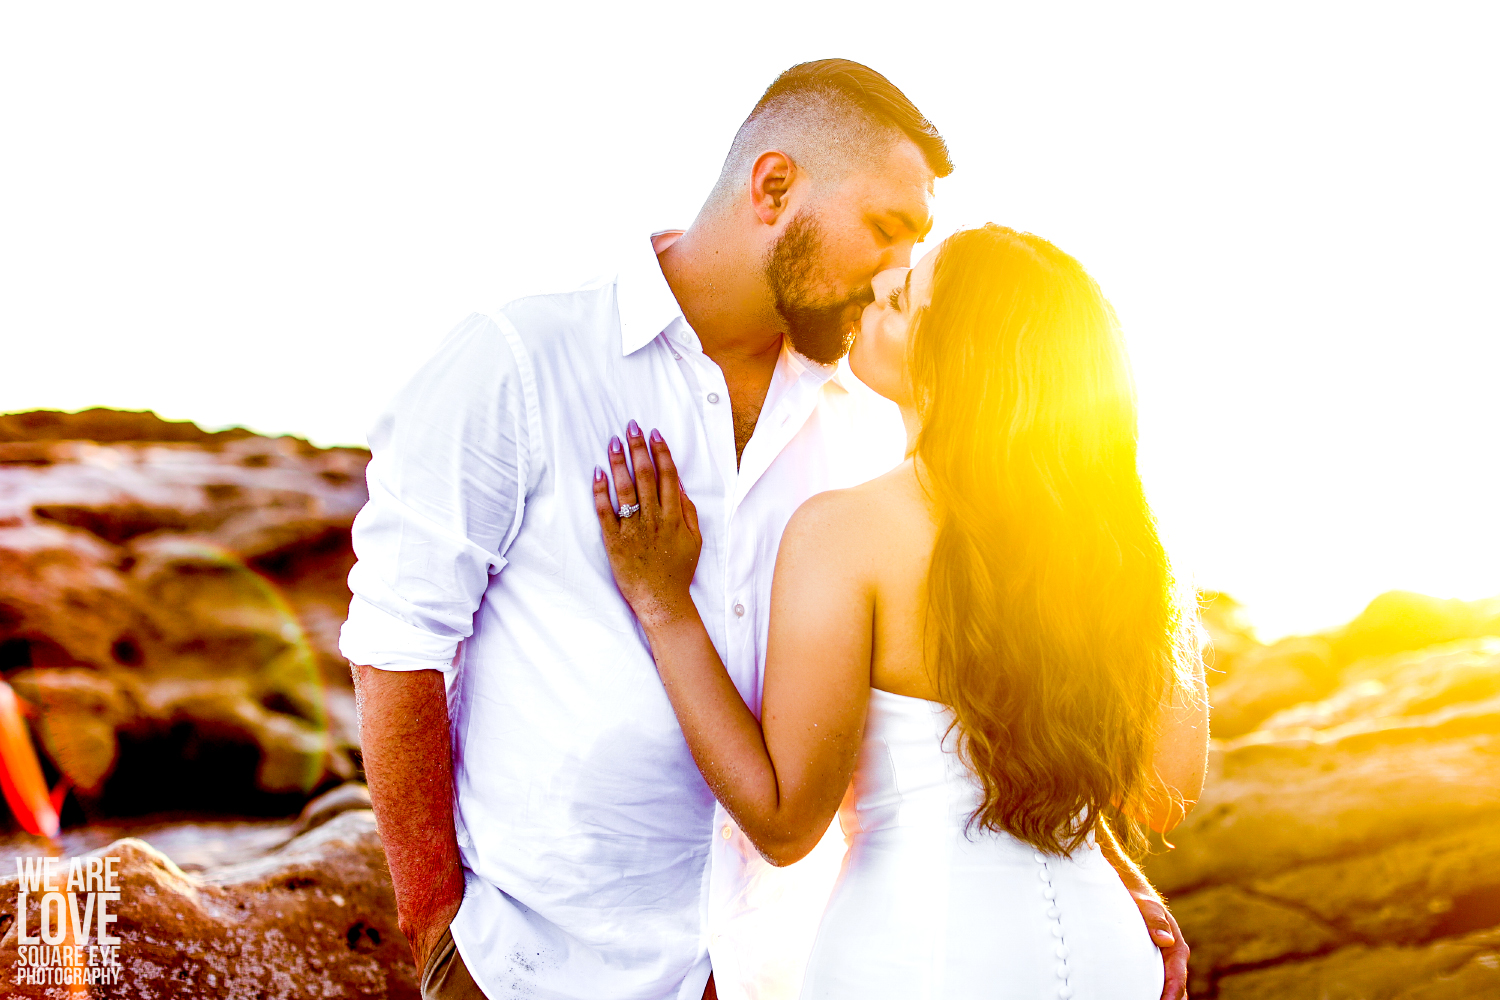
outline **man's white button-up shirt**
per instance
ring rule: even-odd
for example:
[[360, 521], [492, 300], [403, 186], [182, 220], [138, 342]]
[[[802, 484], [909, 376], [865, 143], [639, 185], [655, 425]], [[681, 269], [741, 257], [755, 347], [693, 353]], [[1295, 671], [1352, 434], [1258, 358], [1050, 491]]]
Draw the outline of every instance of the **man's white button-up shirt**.
[[[724, 375], [702, 350], [644, 239], [615, 280], [564, 293], [524, 298], [461, 323], [390, 404], [370, 432], [369, 500], [354, 524], [353, 600], [340, 645], [350, 661], [385, 669], [437, 669], [445, 674], [452, 730], [458, 843], [466, 870], [465, 898], [450, 931], [477, 984], [491, 997], [698, 999], [713, 965], [722, 997], [769, 997], [790, 988], [826, 889], [792, 891], [798, 865], [780, 872], [764, 864], [715, 802], [693, 762], [636, 621], [613, 582], [592, 504], [592, 474], [630, 418], [665, 435], [699, 515], [704, 544], [691, 592], [737, 689], [758, 714], [775, 552], [789, 515], [811, 494], [864, 481], [900, 462], [904, 439], [897, 411], [854, 380], [782, 349], [755, 431], [736, 469], [733, 421]], [[797, 902], [794, 919], [776, 913], [777, 900]]]

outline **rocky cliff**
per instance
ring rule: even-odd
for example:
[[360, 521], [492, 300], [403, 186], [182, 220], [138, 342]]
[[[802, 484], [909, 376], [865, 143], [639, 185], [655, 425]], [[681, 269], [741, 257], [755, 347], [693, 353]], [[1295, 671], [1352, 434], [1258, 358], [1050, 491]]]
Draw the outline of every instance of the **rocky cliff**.
[[[347, 604], [350, 523], [364, 500], [364, 452], [236, 431], [210, 433], [145, 414], [94, 411], [0, 416], [0, 675], [32, 711], [27, 721], [50, 787], [63, 786], [63, 828], [56, 843], [14, 831], [0, 837], [0, 975], [16, 963], [14, 856], [32, 854], [119, 856], [127, 886], [118, 911], [124, 981], [93, 995], [131, 997], [415, 996], [415, 972], [395, 923], [388, 876], [359, 778], [352, 689], [335, 641]], [[1202, 802], [1147, 869], [1168, 895], [1193, 947], [1193, 996], [1243, 1000], [1452, 1000], [1500, 995], [1500, 601], [1466, 603], [1389, 593], [1341, 630], [1263, 645], [1227, 597], [1209, 594], [1204, 618], [1214, 639], [1212, 773]]]
[[0, 417], [0, 674], [34, 710], [33, 724], [48, 769], [71, 784], [63, 821], [181, 808], [293, 813], [314, 790], [355, 776], [358, 763], [351, 680], [335, 643], [350, 598], [344, 581], [353, 559], [348, 538], [353, 518], [366, 499], [363, 472], [369, 454], [357, 449], [319, 449], [295, 437], [266, 438], [238, 430], [211, 434], [143, 414], [96, 410], [74, 415], [40, 412]]
[[[315, 800], [296, 819], [234, 822], [168, 821], [133, 828], [112, 823], [64, 832], [60, 846], [65, 857], [85, 852], [117, 859], [119, 899], [109, 910], [118, 944], [118, 974], [83, 991], [28, 982], [15, 922], [18, 877], [0, 870], [0, 899], [6, 902], [0, 922], [0, 995], [21, 998], [76, 998], [89, 995], [117, 1000], [158, 1000], [162, 998], [232, 998], [236, 1000], [299, 1000], [310, 997], [418, 1000], [420, 993], [408, 944], [397, 928], [389, 876], [364, 787], [351, 782]], [[34, 937], [41, 927], [41, 904], [33, 892], [25, 905], [25, 924]], [[12, 856], [22, 844], [0, 849], [0, 862], [14, 872]]]
[[1261, 646], [1225, 606], [1209, 608], [1210, 627], [1222, 652], [1211, 695], [1216, 736], [1204, 798], [1184, 825], [1169, 836], [1176, 848], [1149, 859], [1148, 871], [1169, 898], [1193, 950], [1192, 995], [1237, 1000], [1441, 1000], [1500, 996], [1500, 638], [1500, 601], [1466, 603], [1395, 593], [1382, 596], [1343, 630]]

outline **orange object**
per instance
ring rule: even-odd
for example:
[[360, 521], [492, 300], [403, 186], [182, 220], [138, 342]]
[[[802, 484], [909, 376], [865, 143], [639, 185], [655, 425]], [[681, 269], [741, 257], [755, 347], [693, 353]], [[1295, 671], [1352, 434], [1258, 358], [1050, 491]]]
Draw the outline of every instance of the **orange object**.
[[27, 832], [55, 839], [59, 829], [58, 809], [48, 792], [42, 770], [23, 717], [21, 702], [7, 683], [0, 681], [0, 790], [13, 813]]

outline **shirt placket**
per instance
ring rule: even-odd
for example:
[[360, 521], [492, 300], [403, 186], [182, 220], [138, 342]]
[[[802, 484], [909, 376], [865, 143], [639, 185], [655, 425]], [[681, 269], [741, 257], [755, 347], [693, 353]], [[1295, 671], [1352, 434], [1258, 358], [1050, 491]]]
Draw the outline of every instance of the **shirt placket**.
[[[752, 459], [741, 464], [730, 498], [725, 586], [726, 619], [725, 633], [743, 666], [743, 674], [735, 674], [737, 684], [751, 709], [759, 716], [761, 695], [755, 649], [760, 611], [756, 596], [769, 588], [757, 587], [755, 557], [760, 548], [752, 544], [735, 544], [738, 539], [766, 530], [766, 513], [755, 500], [750, 491], [805, 424], [821, 394], [822, 380], [803, 371], [773, 399], [771, 407], [759, 416], [752, 448], [747, 445], [745, 457]], [[768, 573], [772, 566], [758, 567]]]
[[737, 479], [733, 417], [727, 385], [721, 369], [702, 352], [698, 339], [684, 321], [678, 320], [666, 331], [666, 340], [676, 361], [684, 367], [698, 413], [705, 429], [712, 460], [723, 482], [723, 507], [718, 513], [723, 528], [721, 558], [717, 567], [721, 600], [718, 612], [724, 644], [722, 652], [725, 666], [735, 684], [748, 699], [753, 695], [747, 689], [754, 681], [754, 660], [744, 656], [737, 623], [745, 617], [745, 604], [734, 597], [731, 583], [736, 576], [732, 545], [733, 531], [731, 524], [735, 508]]

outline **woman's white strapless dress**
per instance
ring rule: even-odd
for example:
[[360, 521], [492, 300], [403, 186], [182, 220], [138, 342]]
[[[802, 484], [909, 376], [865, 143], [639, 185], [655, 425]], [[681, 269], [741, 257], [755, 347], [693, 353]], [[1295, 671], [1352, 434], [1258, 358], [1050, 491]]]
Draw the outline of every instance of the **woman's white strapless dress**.
[[954, 734], [943, 740], [952, 713], [940, 703], [872, 689], [865, 734], [853, 785], [838, 815], [849, 846], [838, 881], [821, 922], [803, 982], [801, 1000], [1156, 1000], [1163, 987], [1163, 962], [1130, 895], [1092, 839], [1067, 858], [1043, 854], [1007, 834], [975, 830], [966, 835], [965, 822], [980, 800], [980, 785], [952, 750]]

